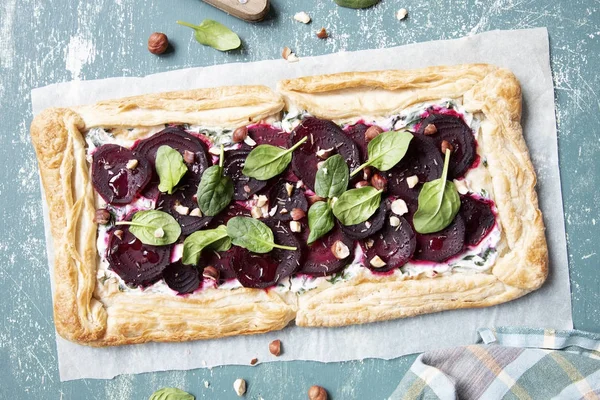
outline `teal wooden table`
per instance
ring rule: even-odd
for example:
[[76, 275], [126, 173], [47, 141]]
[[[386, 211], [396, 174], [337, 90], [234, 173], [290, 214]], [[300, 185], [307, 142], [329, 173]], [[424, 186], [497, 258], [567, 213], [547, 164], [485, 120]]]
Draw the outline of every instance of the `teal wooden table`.
[[[333, 399], [383, 399], [391, 393], [415, 357], [409, 356], [389, 361], [369, 360], [329, 364], [309, 362], [270, 363], [253, 367], [228, 367], [116, 377], [112, 380], [82, 380], [60, 383], [58, 374], [48, 270], [44, 244], [43, 225], [37, 167], [28, 132], [31, 119], [30, 92], [31, 88], [74, 79], [94, 79], [115, 76], [138, 76], [186, 67], [279, 58], [284, 45], [293, 49], [300, 57], [349, 50], [386, 47], [435, 39], [455, 38], [492, 29], [511, 29], [548, 26], [550, 35], [559, 137], [560, 162], [568, 244], [575, 328], [600, 332], [600, 251], [597, 247], [600, 236], [600, 161], [600, 2], [596, 0], [551, 1], [538, 0], [398, 1], [384, 0], [373, 9], [357, 11], [339, 8], [330, 0], [272, 1], [272, 10], [261, 24], [248, 24], [220, 12], [197, 0], [3, 0], [0, 5], [0, 116], [3, 128], [0, 149], [0, 202], [3, 226], [0, 232], [0, 371], [0, 399], [144, 399], [161, 386], [176, 386], [190, 391], [198, 398], [237, 398], [231, 385], [238, 376], [248, 380], [247, 399], [305, 399], [307, 388], [316, 383], [327, 388]], [[195, 43], [191, 30], [174, 24], [179, 18], [194, 23], [206, 18], [216, 19], [232, 28], [243, 40], [243, 49], [224, 54]], [[175, 51], [164, 57], [152, 56], [146, 49], [147, 37], [154, 31], [167, 32]], [[314, 23], [305, 26], [291, 19], [297, 11], [308, 11]], [[324, 25], [332, 35], [325, 41], [316, 38], [314, 32]], [[394, 13], [403, 6], [410, 12], [406, 21], [396, 21]]]

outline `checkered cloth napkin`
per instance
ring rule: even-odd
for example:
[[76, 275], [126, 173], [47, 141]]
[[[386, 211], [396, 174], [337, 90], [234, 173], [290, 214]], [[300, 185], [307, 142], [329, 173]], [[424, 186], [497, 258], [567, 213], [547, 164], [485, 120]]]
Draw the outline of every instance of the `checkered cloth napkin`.
[[416, 360], [391, 396], [390, 399], [539, 399], [600, 399], [600, 335], [576, 330], [562, 331], [512, 327], [479, 330], [479, 344], [433, 351], [422, 354]]

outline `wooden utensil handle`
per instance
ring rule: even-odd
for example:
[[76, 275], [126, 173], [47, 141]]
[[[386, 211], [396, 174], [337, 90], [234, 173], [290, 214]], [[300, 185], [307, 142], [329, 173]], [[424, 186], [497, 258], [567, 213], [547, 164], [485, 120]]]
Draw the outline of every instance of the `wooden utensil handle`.
[[238, 18], [249, 21], [258, 21], [262, 20], [269, 10], [269, 0], [248, 0], [244, 3], [240, 2], [240, 0], [204, 0], [205, 2], [230, 14]]

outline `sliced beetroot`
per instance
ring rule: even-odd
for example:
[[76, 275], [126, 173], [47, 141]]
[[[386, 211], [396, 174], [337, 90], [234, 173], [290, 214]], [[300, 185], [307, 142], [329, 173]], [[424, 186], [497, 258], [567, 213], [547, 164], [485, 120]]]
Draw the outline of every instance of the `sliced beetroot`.
[[[382, 230], [365, 241], [366, 247], [365, 255], [367, 267], [378, 272], [386, 272], [400, 267], [407, 263], [414, 254], [416, 246], [416, 239], [415, 234], [408, 221], [402, 217], [398, 217], [401, 223], [397, 226], [392, 228], [388, 217], [386, 223]], [[385, 266], [378, 268], [373, 267], [370, 262], [376, 255], [387, 264]]]
[[[165, 268], [170, 262], [171, 246], [155, 246], [145, 245], [132, 234], [126, 226], [110, 231], [107, 255], [107, 259], [111, 269], [119, 275], [124, 280], [127, 285], [134, 286], [144, 286], [152, 284], [160, 279]], [[117, 230], [123, 233], [116, 236]]]
[[351, 171], [360, 166], [360, 154], [357, 146], [352, 139], [345, 134], [338, 125], [330, 121], [311, 117], [303, 119], [301, 124], [294, 129], [290, 137], [290, 145], [294, 144], [306, 136], [309, 139], [293, 152], [292, 165], [294, 173], [301, 179], [308, 188], [314, 189], [315, 176], [317, 171], [317, 164], [323, 160], [315, 154], [320, 149], [328, 149], [333, 148], [335, 153], [340, 154], [344, 159], [348, 165]]
[[373, 235], [379, 231], [383, 227], [386, 217], [387, 204], [384, 200], [377, 211], [366, 221], [359, 224], [346, 226], [340, 223], [339, 225], [342, 231], [351, 239], [356, 240], [360, 240]]
[[230, 219], [236, 216], [251, 216], [250, 211], [243, 205], [237, 202], [233, 202], [216, 216], [214, 217], [209, 225], [210, 228], [215, 228], [221, 225], [226, 225], [229, 220]]
[[[336, 226], [330, 233], [314, 242], [310, 245], [305, 244], [308, 237], [309, 231], [308, 226], [303, 229], [303, 242], [305, 259], [299, 273], [317, 276], [325, 276], [333, 274], [340, 271], [353, 261], [354, 257], [354, 250], [353, 241], [349, 238]], [[332, 245], [339, 240], [349, 248], [350, 254], [347, 258], [340, 260], [335, 257], [331, 250]]]
[[[273, 186], [269, 192], [269, 207], [273, 208], [273, 207], [277, 206], [275, 213], [272, 217], [273, 219], [283, 221], [289, 221], [292, 219], [291, 212], [295, 207], [307, 213], [308, 209], [308, 203], [306, 198], [304, 189], [300, 188], [296, 188], [296, 185], [290, 182], [283, 180], [281, 180]], [[292, 185], [292, 193], [289, 197], [286, 185]]]
[[439, 232], [428, 234], [416, 234], [417, 247], [414, 255], [414, 259], [428, 261], [441, 262], [446, 260], [463, 250], [465, 239], [465, 225], [463, 219], [459, 214], [449, 226], [443, 230]]
[[435, 140], [438, 150], [441, 154], [441, 143], [445, 140], [449, 142], [453, 148], [448, 170], [448, 178], [451, 179], [462, 177], [473, 163], [476, 158], [476, 142], [473, 132], [460, 116], [441, 114], [431, 114], [421, 122], [418, 133], [423, 134], [424, 129], [430, 124], [435, 125], [437, 132], [429, 137]]
[[[388, 193], [406, 200], [417, 199], [422, 183], [440, 178], [443, 170], [443, 159], [440, 152], [433, 139], [422, 135], [413, 135], [413, 138], [403, 159], [395, 166], [386, 172], [385, 175], [388, 181]], [[407, 178], [416, 175], [419, 179], [419, 184], [410, 189], [407, 183]]]
[[239, 247], [233, 252], [232, 263], [237, 278], [244, 287], [257, 288], [266, 288], [274, 285], [281, 279], [291, 275], [299, 268], [302, 257], [302, 247], [300, 242], [291, 232], [288, 225], [279, 221], [271, 220], [265, 222], [272, 230], [274, 235], [274, 239], [277, 244], [296, 247], [295, 251], [279, 249], [275, 249], [269, 253], [259, 254], [253, 253], [245, 249]]
[[180, 294], [187, 294], [193, 292], [199, 288], [201, 283], [199, 270], [195, 266], [185, 265], [180, 262], [176, 262], [167, 266], [163, 272], [163, 277], [168, 287]]
[[[156, 208], [168, 213], [174, 217], [180, 225], [182, 230], [182, 235], [188, 235], [207, 226], [213, 217], [203, 216], [202, 217], [189, 215], [191, 211], [199, 207], [196, 198], [195, 200], [196, 190], [192, 185], [187, 187], [176, 191], [172, 194], [162, 193], [160, 194], [156, 203]], [[188, 207], [188, 214], [183, 214], [177, 211], [178, 206]]]
[[209, 266], [213, 266], [219, 270], [219, 284], [231, 279], [236, 278], [236, 275], [232, 265], [232, 258], [237, 247], [231, 247], [228, 251], [218, 252], [208, 249], [203, 251], [200, 257], [199, 266], [203, 268]]
[[229, 151], [225, 153], [224, 164], [224, 174], [228, 176], [232, 179], [234, 186], [234, 200], [246, 200], [253, 197], [252, 196], [257, 192], [264, 188], [268, 182], [248, 177], [242, 173], [242, 172], [247, 155], [248, 156], [249, 152], [237, 150], [238, 151]]
[[[279, 147], [286, 148], [290, 134], [267, 124], [258, 124], [248, 128], [248, 136], [255, 141], [257, 145], [268, 144]], [[247, 151], [251, 151], [255, 146], [250, 146], [243, 141], [240, 148]]]
[[367, 147], [368, 149], [368, 144], [365, 138], [365, 133], [369, 126], [363, 123], [358, 123], [353, 125], [352, 125], [345, 128], [344, 131], [357, 145], [360, 153], [361, 162], [365, 162], [368, 158], [368, 154]]
[[490, 201], [479, 200], [469, 196], [461, 196], [461, 206], [459, 212], [465, 223], [465, 244], [469, 246], [474, 246], [480, 243], [483, 239], [491, 230], [495, 223], [495, 216], [491, 207], [492, 205]]
[[[107, 203], [114, 204], [129, 204], [135, 197], [148, 183], [152, 176], [152, 169], [150, 164], [146, 159], [135, 154], [129, 149], [113, 144], [107, 144], [100, 147], [93, 153], [92, 172], [92, 182], [95, 189], [98, 193]], [[127, 164], [132, 160], [137, 160], [137, 166], [134, 168], [127, 168]]]

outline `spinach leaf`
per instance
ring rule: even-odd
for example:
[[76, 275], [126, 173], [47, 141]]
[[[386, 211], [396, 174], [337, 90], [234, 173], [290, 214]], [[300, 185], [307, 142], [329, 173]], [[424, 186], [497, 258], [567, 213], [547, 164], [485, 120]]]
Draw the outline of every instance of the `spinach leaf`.
[[446, 151], [444, 166], [441, 178], [425, 183], [418, 197], [418, 208], [413, 219], [415, 230], [419, 233], [425, 234], [437, 232], [447, 227], [454, 219], [460, 208], [460, 199], [455, 184], [451, 181], [447, 181], [448, 168], [450, 157], [450, 150]]
[[203, 173], [197, 192], [198, 205], [203, 214], [207, 216], [214, 216], [227, 207], [233, 198], [234, 190], [233, 180], [230, 177], [223, 175], [223, 163], [224, 157], [223, 146], [221, 146], [219, 165], [214, 165], [210, 167]]
[[329, 232], [334, 226], [334, 219], [332, 210], [328, 203], [322, 201], [318, 201], [311, 206], [308, 212], [308, 221], [310, 232], [307, 241], [308, 245], [312, 243]]
[[201, 252], [206, 248], [211, 248], [217, 251], [227, 251], [231, 246], [231, 239], [228, 237], [226, 227], [222, 225], [215, 229], [201, 230], [193, 233], [186, 238], [183, 244], [183, 248], [182, 263], [188, 265], [196, 265], [199, 260]]
[[160, 389], [156, 391], [150, 396], [149, 400], [194, 400], [195, 398], [193, 395], [186, 392], [177, 388], [166, 387]]
[[370, 186], [348, 190], [341, 195], [333, 204], [333, 212], [337, 219], [344, 225], [353, 225], [361, 223], [367, 220], [379, 208], [380, 204], [382, 190], [378, 190]]
[[307, 140], [309, 137], [304, 137], [289, 149], [285, 149], [267, 144], [260, 145], [253, 149], [245, 160], [245, 164], [242, 173], [247, 176], [261, 180], [267, 180], [282, 173], [292, 160], [292, 152]]
[[195, 25], [182, 21], [177, 21], [178, 24], [191, 28], [195, 31], [195, 39], [201, 44], [206, 45], [221, 51], [226, 51], [236, 49], [241, 46], [241, 41], [238, 35], [225, 26], [216, 21], [208, 19], [204, 19], [199, 25]]
[[164, 245], [168, 245], [176, 242], [181, 234], [181, 228], [177, 221], [169, 214], [158, 210], [148, 210], [135, 213], [131, 221], [118, 221], [114, 225], [128, 225], [131, 233], [144, 244], [157, 246]]
[[337, 5], [343, 7], [357, 9], [367, 8], [373, 6], [378, 3], [379, 3], [380, 0], [334, 0]]
[[188, 170], [183, 161], [183, 158], [178, 151], [168, 146], [164, 145], [159, 147], [156, 154], [155, 165], [156, 170], [160, 179], [160, 182], [158, 187], [161, 192], [167, 192], [172, 195], [174, 187], [175, 187]]
[[238, 216], [230, 219], [227, 224], [227, 234], [231, 239], [233, 244], [247, 249], [256, 253], [267, 253], [276, 248], [287, 250], [298, 250], [294, 247], [278, 245], [274, 243], [274, 236], [272, 231], [266, 224], [256, 219], [248, 217], [242, 217]]
[[396, 165], [405, 155], [413, 135], [408, 131], [388, 131], [380, 134], [368, 143], [368, 157], [367, 161], [352, 172], [350, 178], [355, 175], [364, 168], [371, 165], [381, 171], [387, 171]]
[[342, 156], [337, 154], [328, 158], [317, 171], [315, 179], [315, 192], [319, 197], [328, 198], [338, 197], [347, 189], [349, 178], [349, 170], [347, 165]]

